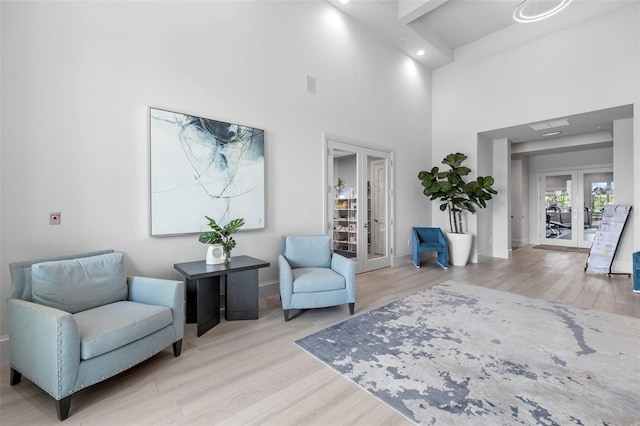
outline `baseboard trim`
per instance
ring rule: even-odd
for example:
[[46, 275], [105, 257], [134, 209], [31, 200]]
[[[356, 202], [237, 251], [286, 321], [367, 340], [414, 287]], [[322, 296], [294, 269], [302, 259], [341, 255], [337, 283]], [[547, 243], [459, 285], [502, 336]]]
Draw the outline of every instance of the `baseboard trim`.
[[626, 261], [614, 261], [611, 268], [612, 273], [621, 274], [632, 274], [633, 266], [632, 262]]

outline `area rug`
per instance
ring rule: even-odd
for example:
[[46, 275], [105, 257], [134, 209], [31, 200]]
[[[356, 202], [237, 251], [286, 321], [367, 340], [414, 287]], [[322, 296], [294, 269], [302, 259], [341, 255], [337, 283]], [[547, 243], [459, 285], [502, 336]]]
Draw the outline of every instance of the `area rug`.
[[537, 245], [532, 247], [535, 249], [550, 250], [554, 251], [573, 252], [588, 254], [590, 253], [590, 248], [572, 247], [559, 246], [547, 245]]
[[357, 316], [296, 341], [299, 346], [386, 403], [417, 424], [458, 425], [640, 425], [640, 319], [577, 308], [452, 281], [448, 282]]

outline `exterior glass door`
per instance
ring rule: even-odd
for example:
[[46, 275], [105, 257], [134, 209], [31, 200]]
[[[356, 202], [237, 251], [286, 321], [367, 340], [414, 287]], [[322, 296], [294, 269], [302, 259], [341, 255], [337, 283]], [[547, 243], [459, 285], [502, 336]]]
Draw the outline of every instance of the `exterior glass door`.
[[614, 203], [614, 190], [613, 171], [611, 167], [605, 168], [577, 170], [542, 173], [541, 178], [543, 199], [542, 208], [542, 240], [545, 244], [590, 248], [601, 220], [603, 210], [606, 205]]
[[584, 216], [583, 221], [584, 232], [579, 244], [580, 247], [591, 247], [596, 232], [600, 224], [604, 207], [610, 204], [614, 204], [614, 191], [613, 170], [610, 168], [604, 168], [579, 172], [579, 178], [582, 182], [584, 204], [583, 209]]
[[543, 230], [542, 235], [543, 244], [559, 245], [566, 246], [577, 246], [577, 241], [575, 214], [575, 210], [573, 206], [576, 201], [576, 193], [575, 189], [576, 173], [571, 171], [567, 172], [558, 172], [546, 173], [542, 175], [543, 193], [542, 212], [543, 222], [542, 220]]

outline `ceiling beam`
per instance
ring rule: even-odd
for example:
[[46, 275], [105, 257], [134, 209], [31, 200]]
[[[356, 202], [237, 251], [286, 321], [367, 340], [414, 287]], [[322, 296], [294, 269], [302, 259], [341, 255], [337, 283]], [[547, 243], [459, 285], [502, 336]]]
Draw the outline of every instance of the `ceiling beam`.
[[[447, 64], [453, 62], [453, 50], [434, 38], [427, 40], [410, 26], [403, 24], [397, 19], [399, 3], [387, 1], [354, 1], [344, 4], [337, 0], [326, 0], [332, 5], [343, 12], [353, 17], [366, 26], [373, 30], [378, 36], [382, 36], [391, 42], [399, 49], [419, 63], [430, 69], [434, 69]], [[424, 50], [424, 56], [415, 55], [418, 50]]]
[[449, 0], [400, 0], [398, 3], [398, 19], [402, 24], [407, 25], [417, 19], [430, 12], [430, 11], [447, 2]]

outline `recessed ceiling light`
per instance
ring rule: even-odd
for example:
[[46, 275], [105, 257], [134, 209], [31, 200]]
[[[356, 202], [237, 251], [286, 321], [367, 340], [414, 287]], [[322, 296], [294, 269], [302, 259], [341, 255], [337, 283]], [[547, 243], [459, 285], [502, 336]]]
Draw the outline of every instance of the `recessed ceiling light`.
[[348, 3], [350, 0], [340, 0], [341, 3], [344, 4]]
[[562, 133], [559, 131], [554, 131], [552, 132], [543, 133], [542, 136], [546, 137], [550, 136], [554, 136]]
[[416, 54], [419, 56], [423, 56], [425, 53], [425, 51], [423, 50], [418, 50]]

